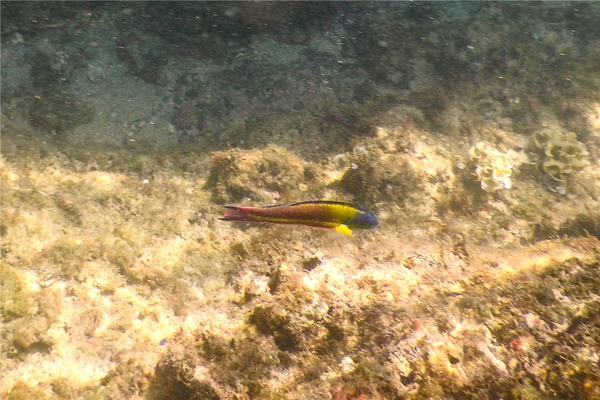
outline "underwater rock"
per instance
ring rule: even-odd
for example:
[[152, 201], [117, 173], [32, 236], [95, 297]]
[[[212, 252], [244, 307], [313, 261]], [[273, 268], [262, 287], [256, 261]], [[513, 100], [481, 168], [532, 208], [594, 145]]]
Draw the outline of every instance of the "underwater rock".
[[75, 68], [80, 64], [63, 54], [50, 56], [41, 51], [33, 55], [31, 74], [33, 92], [30, 99], [29, 116], [32, 125], [47, 133], [60, 134], [72, 131], [77, 126], [91, 122], [93, 115], [93, 111], [90, 106], [83, 102], [73, 94], [66, 83]]
[[302, 343], [301, 335], [294, 330], [286, 311], [280, 308], [271, 308], [257, 307], [250, 316], [249, 323], [255, 326], [260, 333], [265, 335], [272, 336], [275, 344], [282, 351], [296, 352], [300, 350]]
[[[38, 43], [32, 52], [23, 54], [22, 58], [14, 61], [28, 64], [18, 66], [22, 78], [10, 92], [10, 96], [3, 91], [3, 100], [17, 100], [22, 99], [21, 103], [31, 125], [46, 133], [60, 134], [71, 131], [77, 126], [90, 122], [93, 116], [93, 111], [90, 105], [82, 100], [82, 94], [71, 87], [75, 80], [79, 70], [87, 66], [89, 55], [86, 51], [76, 45], [67, 46], [64, 42], [60, 43], [56, 40]], [[72, 39], [66, 37], [61, 39], [67, 42]]]
[[[380, 201], [389, 201], [397, 203], [403, 203], [411, 193], [421, 190], [425, 179], [421, 172], [416, 168], [402, 155], [389, 155], [382, 157], [369, 153], [359, 155], [346, 171], [340, 181], [342, 189], [353, 196], [361, 205], [368, 205]], [[337, 165], [341, 160], [338, 156], [334, 161]]]
[[288, 150], [275, 146], [269, 146], [263, 150], [248, 150], [234, 149], [213, 153], [209, 176], [205, 187], [211, 191], [213, 202], [224, 204], [248, 200], [252, 200], [268, 206], [280, 198], [301, 199], [302, 184], [305, 180], [307, 170], [311, 175], [317, 170], [310, 168], [311, 164], [304, 161]]
[[39, 98], [35, 97], [29, 114], [32, 125], [46, 132], [60, 134], [72, 131], [76, 127], [91, 122], [93, 114], [92, 110], [69, 92], [60, 91], [49, 93]]
[[60, 313], [62, 298], [55, 290], [48, 288], [36, 291], [31, 288], [22, 272], [7, 265], [1, 265], [1, 274], [2, 288], [0, 298], [2, 306], [2, 316], [3, 322], [2, 339], [5, 344], [4, 350], [7, 356], [21, 358], [29, 354], [39, 352], [46, 353], [50, 352], [53, 346], [53, 339], [48, 333], [50, 326], [57, 318]]
[[159, 55], [150, 53], [145, 55], [143, 66], [139, 66], [128, 47], [128, 43], [125, 38], [120, 37], [115, 40], [115, 48], [117, 57], [127, 68], [128, 73], [132, 75], [140, 78], [149, 84], [161, 87], [167, 85], [167, 81], [162, 71], [163, 66], [167, 60]]
[[171, 351], [158, 363], [149, 392], [153, 394], [154, 398], [167, 398], [196, 399], [217, 400], [221, 399], [214, 387], [213, 383], [201, 376], [195, 377], [195, 370], [200, 368], [201, 361], [198, 357], [198, 351], [190, 344], [186, 344], [172, 346]]
[[587, 236], [594, 236], [600, 240], [600, 213], [596, 212], [593, 212], [588, 214], [578, 214], [575, 218], [571, 218], [561, 225], [558, 231], [558, 235], [567, 235], [572, 237]]

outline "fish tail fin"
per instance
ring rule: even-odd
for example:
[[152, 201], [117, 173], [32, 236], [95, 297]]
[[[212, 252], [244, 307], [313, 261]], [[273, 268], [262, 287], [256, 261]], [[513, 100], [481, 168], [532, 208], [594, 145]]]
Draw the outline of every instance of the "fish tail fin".
[[225, 212], [223, 217], [218, 219], [226, 221], [253, 221], [255, 220], [250, 213], [252, 211], [252, 207], [225, 206], [221, 206], [225, 208]]

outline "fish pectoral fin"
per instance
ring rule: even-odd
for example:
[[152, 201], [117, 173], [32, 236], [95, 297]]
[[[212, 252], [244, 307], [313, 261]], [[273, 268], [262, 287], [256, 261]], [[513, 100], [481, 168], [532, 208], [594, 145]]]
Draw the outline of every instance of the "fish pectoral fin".
[[336, 231], [344, 234], [350, 236], [352, 236], [352, 232], [348, 227], [347, 225], [341, 224], [335, 228]]

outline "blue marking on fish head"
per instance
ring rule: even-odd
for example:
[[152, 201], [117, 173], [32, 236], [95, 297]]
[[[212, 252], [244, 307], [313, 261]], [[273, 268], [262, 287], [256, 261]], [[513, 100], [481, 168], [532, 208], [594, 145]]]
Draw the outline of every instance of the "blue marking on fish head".
[[379, 222], [377, 218], [374, 214], [369, 211], [365, 209], [359, 209], [359, 211], [352, 220], [348, 222], [347, 226], [351, 228], [362, 229], [366, 229], [375, 228], [379, 226]]

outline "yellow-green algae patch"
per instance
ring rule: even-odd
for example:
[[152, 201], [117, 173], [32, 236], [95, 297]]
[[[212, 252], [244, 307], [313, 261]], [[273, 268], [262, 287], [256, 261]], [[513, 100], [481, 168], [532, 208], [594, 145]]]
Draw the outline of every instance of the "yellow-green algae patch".
[[2, 306], [1, 312], [4, 321], [10, 321], [24, 316], [29, 314], [33, 314], [35, 310], [35, 305], [34, 300], [31, 296], [32, 291], [28, 286], [24, 273], [9, 266], [3, 263], [0, 270], [2, 285], [2, 290], [0, 293], [0, 299]]
[[[183, 360], [174, 346], [164, 357], [157, 371], [161, 381], [181, 377], [179, 383], [169, 381], [172, 396], [207, 391], [226, 398], [230, 393], [227, 388], [245, 386], [245, 392], [257, 398], [269, 398], [271, 392], [285, 393], [289, 385], [301, 385], [304, 395], [326, 396], [326, 390], [318, 383], [325, 376], [332, 389], [388, 398], [424, 399], [436, 395], [464, 396], [475, 388], [481, 396], [500, 390], [523, 391], [530, 386], [519, 378], [523, 370], [535, 377], [536, 382], [563, 393], [586, 393], [585, 385], [596, 391], [598, 377], [593, 368], [597, 355], [587, 349], [599, 339], [586, 325], [592, 322], [598, 306], [597, 301], [587, 299], [586, 292], [598, 283], [597, 256], [599, 245], [596, 239], [582, 239], [548, 257], [542, 253], [552, 245], [561, 248], [560, 242], [546, 243], [514, 251], [515, 256], [529, 259], [509, 276], [500, 269], [488, 276], [490, 265], [485, 259], [470, 266], [467, 273], [458, 273], [447, 260], [445, 267], [440, 256], [413, 258], [410, 269], [398, 268], [387, 277], [377, 268], [361, 266], [350, 260], [320, 258], [321, 264], [307, 272], [302, 265], [284, 262], [271, 273], [271, 279], [264, 282], [258, 276], [252, 282], [250, 270], [244, 273], [245, 296], [243, 302], [248, 309], [248, 322], [255, 330], [242, 335], [232, 332], [223, 336], [225, 326], [216, 330], [219, 334], [214, 337], [206, 327], [173, 339], [187, 349]], [[559, 375], [574, 368], [571, 363], [556, 363], [555, 358], [570, 352], [581, 353], [574, 361], [580, 373], [573, 385], [563, 385], [561, 380], [546, 380], [546, 373]], [[584, 333], [586, 342], [570, 345], [571, 349], [547, 349], [542, 343], [567, 335], [578, 335]], [[240, 363], [239, 356], [248, 350], [257, 363], [251, 365]], [[194, 374], [187, 358], [203, 368], [201, 376]], [[472, 258], [491, 249], [472, 248]], [[555, 326], [565, 320], [574, 321], [575, 325], [559, 327]], [[301, 376], [294, 366], [301, 364]], [[260, 353], [251, 351], [260, 346]]]
[[[203, 247], [202, 242], [211, 236], [205, 222], [191, 223], [197, 217], [191, 205], [199, 177], [183, 172], [180, 177], [159, 172], [148, 180], [138, 176], [137, 159], [132, 160], [134, 171], [114, 153], [100, 153], [79, 148], [67, 153], [32, 137], [13, 137], [9, 142], [13, 151], [2, 159], [2, 250], [3, 378], [0, 393], [17, 398], [31, 394], [34, 386], [51, 398], [60, 398], [69, 393], [72, 397], [131, 398], [123, 393], [127, 374], [140, 377], [140, 387], [127, 393], [144, 391], [162, 349], [159, 342], [173, 333], [198, 305], [204, 288], [219, 285], [214, 278], [223, 267], [213, 265], [218, 251], [212, 243]], [[107, 159], [119, 160], [111, 170], [105, 169]], [[35, 154], [41, 146], [48, 152], [44, 158]]]
[[211, 157], [210, 173], [205, 186], [210, 192], [214, 203], [228, 204], [243, 201], [252, 201], [262, 204], [271, 204], [278, 201], [288, 202], [303, 196], [309, 184], [313, 184], [324, 173], [318, 165], [304, 161], [291, 151], [275, 145], [269, 145], [263, 150], [245, 150], [235, 149], [214, 152]]

